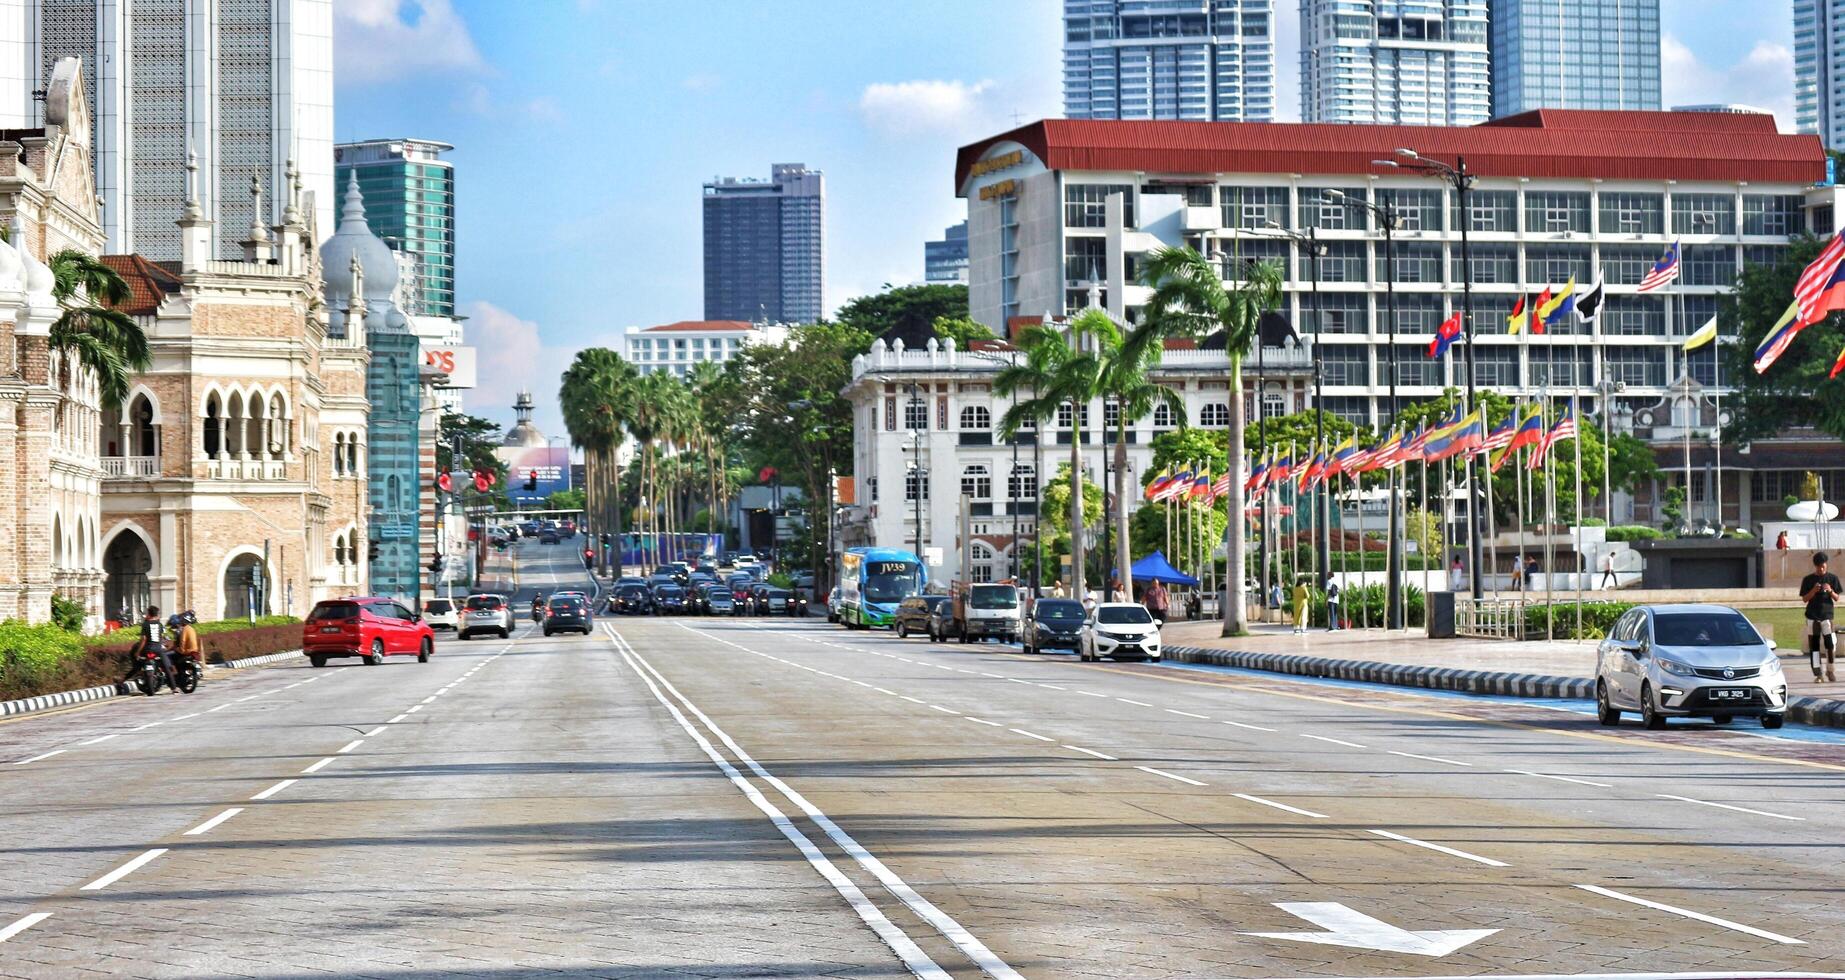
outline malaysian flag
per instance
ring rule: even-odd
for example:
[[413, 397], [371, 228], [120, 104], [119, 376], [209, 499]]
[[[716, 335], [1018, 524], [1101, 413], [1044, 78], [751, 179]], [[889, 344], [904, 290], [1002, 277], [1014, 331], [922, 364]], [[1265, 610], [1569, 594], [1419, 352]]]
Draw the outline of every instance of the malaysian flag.
[[1845, 228], [1832, 238], [1816, 259], [1807, 266], [1798, 279], [1794, 292], [1794, 298], [1799, 308], [1799, 320], [1802, 325], [1819, 319], [1818, 302], [1833, 278], [1845, 256]]
[[1680, 243], [1675, 241], [1639, 282], [1638, 291], [1642, 293], [1654, 290], [1670, 283], [1677, 279], [1680, 271]]
[[1482, 451], [1491, 452], [1501, 450], [1510, 444], [1517, 426], [1518, 411], [1515, 409], [1502, 424], [1489, 433], [1482, 446]]
[[1575, 439], [1577, 435], [1577, 427], [1572, 413], [1566, 409], [1563, 415], [1555, 424], [1544, 438], [1538, 443], [1527, 464], [1528, 468], [1533, 470], [1540, 469], [1543, 465], [1546, 457], [1555, 443], [1567, 439]]

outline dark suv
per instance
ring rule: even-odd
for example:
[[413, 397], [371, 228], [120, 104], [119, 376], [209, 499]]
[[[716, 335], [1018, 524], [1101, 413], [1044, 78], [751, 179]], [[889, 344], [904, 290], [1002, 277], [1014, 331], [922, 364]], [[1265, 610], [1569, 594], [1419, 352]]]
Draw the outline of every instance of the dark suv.
[[579, 630], [585, 635], [589, 635], [593, 628], [593, 615], [585, 598], [574, 595], [552, 598], [548, 604], [543, 626], [543, 635], [550, 636], [555, 632], [570, 630]]
[[609, 601], [610, 611], [620, 614], [651, 614], [653, 610], [650, 590], [643, 584], [623, 584], [616, 587]]
[[913, 632], [927, 635], [930, 631], [929, 616], [950, 598], [942, 595], [925, 595], [906, 598], [899, 604], [894, 617], [894, 627], [899, 638], [907, 639]]

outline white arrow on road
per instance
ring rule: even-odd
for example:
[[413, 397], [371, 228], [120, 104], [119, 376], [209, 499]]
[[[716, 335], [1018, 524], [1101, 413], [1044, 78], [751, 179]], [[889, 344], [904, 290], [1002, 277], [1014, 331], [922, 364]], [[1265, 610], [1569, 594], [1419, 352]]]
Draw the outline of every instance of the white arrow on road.
[[1248, 933], [1244, 935], [1435, 957], [1444, 956], [1498, 931], [1494, 929], [1470, 930], [1435, 930], [1413, 931], [1391, 925], [1338, 903], [1274, 903], [1283, 911], [1309, 921], [1330, 931], [1291, 933]]

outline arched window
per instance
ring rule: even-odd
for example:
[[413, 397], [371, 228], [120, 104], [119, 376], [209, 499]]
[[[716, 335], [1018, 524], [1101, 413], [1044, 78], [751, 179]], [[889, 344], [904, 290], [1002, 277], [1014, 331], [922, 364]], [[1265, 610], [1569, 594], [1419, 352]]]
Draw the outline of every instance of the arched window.
[[360, 475], [359, 454], [359, 433], [348, 433], [346, 446], [347, 456], [347, 462], [346, 469], [348, 474], [355, 476]]
[[1209, 403], [1201, 407], [1199, 421], [1200, 425], [1204, 427], [1228, 427], [1230, 420], [1230, 413], [1229, 406], [1224, 403]]
[[1009, 495], [1014, 500], [1032, 499], [1036, 497], [1038, 487], [1034, 464], [1021, 463], [1013, 466], [1009, 479]]
[[967, 571], [971, 582], [982, 583], [994, 581], [998, 554], [984, 542], [976, 540], [970, 543], [970, 567]]
[[925, 501], [929, 499], [929, 491], [927, 471], [911, 468], [906, 472], [905, 489], [905, 502], [912, 502], [916, 501], [920, 492], [920, 498]]
[[205, 454], [209, 457], [215, 458], [221, 456], [224, 450], [223, 439], [223, 414], [222, 403], [216, 392], [208, 395], [203, 426], [203, 443]]
[[978, 501], [985, 501], [991, 499], [992, 489], [992, 479], [988, 466], [981, 464], [971, 464], [964, 468], [961, 478], [961, 493]]
[[154, 414], [152, 403], [146, 394], [138, 394], [130, 403], [127, 421], [130, 427], [128, 442], [128, 455], [136, 455], [148, 457], [159, 455], [157, 436], [153, 420]]
[[[334, 437], [333, 450], [333, 470], [336, 477], [345, 475], [345, 433], [336, 433]], [[336, 551], [338, 542], [336, 538]]]
[[270, 398], [269, 417], [269, 451], [272, 459], [285, 459], [291, 443], [288, 419], [285, 414], [285, 403], [280, 393], [273, 393]]
[[1157, 430], [1163, 429], [1168, 430], [1178, 427], [1176, 416], [1170, 405], [1162, 402], [1155, 406], [1152, 418], [1152, 427]]
[[960, 414], [960, 429], [965, 430], [989, 430], [992, 424], [991, 413], [988, 408], [978, 405], [970, 405], [963, 408]]

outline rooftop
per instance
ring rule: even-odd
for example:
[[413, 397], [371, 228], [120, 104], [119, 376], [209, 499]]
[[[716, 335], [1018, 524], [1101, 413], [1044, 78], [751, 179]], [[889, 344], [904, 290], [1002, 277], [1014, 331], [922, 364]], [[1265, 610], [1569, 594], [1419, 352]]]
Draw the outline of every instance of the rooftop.
[[722, 320], [701, 320], [697, 321], [678, 321], [673, 323], [645, 328], [641, 332], [649, 333], [672, 332], [745, 332], [753, 329], [753, 324], [746, 321]]
[[133, 315], [154, 315], [163, 299], [181, 289], [182, 282], [174, 270], [175, 263], [155, 263], [138, 254], [100, 256], [101, 261], [120, 275], [129, 288], [129, 299], [119, 308], [121, 312]]

